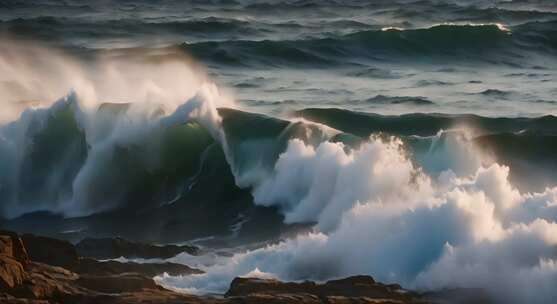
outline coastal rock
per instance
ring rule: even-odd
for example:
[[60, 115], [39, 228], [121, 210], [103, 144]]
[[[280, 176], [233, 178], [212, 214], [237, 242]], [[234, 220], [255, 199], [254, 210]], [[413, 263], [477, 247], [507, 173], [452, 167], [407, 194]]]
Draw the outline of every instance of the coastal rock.
[[2, 303], [9, 302], [18, 303], [12, 297], [30, 299], [36, 299], [51, 298], [63, 294], [70, 294], [81, 293], [80, 289], [72, 284], [78, 277], [75, 273], [62, 268], [41, 263], [30, 261], [27, 257], [27, 251], [19, 237], [15, 233], [1, 232], [0, 237], [0, 292], [6, 295]]
[[[26, 235], [20, 249], [14, 250], [13, 240], [20, 239], [16, 234], [9, 235], [0, 233], [0, 272], [2, 283], [0, 290], [0, 303], [27, 304], [43, 304], [45, 300], [52, 303], [109, 304], [149, 303], [158, 304], [241, 304], [271, 304], [275, 303], [298, 304], [315, 304], [319, 303], [336, 304], [353, 303], [370, 304], [374, 303], [391, 304], [426, 303], [443, 303], [445, 302], [429, 301], [420, 295], [403, 289], [398, 285], [388, 285], [377, 282], [368, 276], [357, 276], [321, 283], [309, 282], [285, 282], [269, 279], [245, 278], [234, 278], [224, 298], [188, 295], [165, 289], [157, 284], [151, 277], [164, 272], [174, 275], [184, 275], [202, 272], [184, 265], [169, 263], [156, 264], [124, 263], [116, 261], [98, 261], [88, 258], [78, 258], [75, 250], [70, 243], [47, 238]], [[24, 265], [13, 257], [13, 252], [18, 252], [18, 260], [26, 257], [20, 252], [27, 252], [23, 246], [28, 244], [31, 248], [28, 252], [30, 259]], [[52, 257], [54, 263], [68, 265], [63, 268], [34, 261], [34, 257], [48, 262], [48, 258]], [[44, 249], [38, 245], [51, 246]], [[430, 299], [437, 295], [431, 293]], [[445, 296], [437, 298], [443, 300]]]
[[140, 291], [108, 294], [106, 293], [90, 294], [83, 296], [65, 297], [66, 303], [93, 304], [165, 304], [224, 304], [225, 302], [221, 299], [205, 298], [197, 296], [183, 294], [164, 289], [144, 289]]
[[21, 238], [26, 249], [29, 255], [29, 259], [33, 261], [61, 267], [66, 267], [75, 264], [78, 260], [78, 256], [77, 252], [72, 244], [66, 241], [57, 239], [29, 234], [23, 234]]
[[39, 299], [43, 299], [60, 297], [64, 295], [75, 294], [81, 294], [85, 292], [84, 290], [75, 284], [76, 279], [80, 276], [66, 269], [60, 267], [34, 262], [30, 262], [25, 269], [24, 283], [9, 292], [13, 295], [20, 298]]
[[[31, 235], [23, 235], [23, 243], [18, 235], [12, 232], [7, 232], [0, 231], [0, 303], [26, 304], [61, 303], [78, 303], [82, 304], [107, 303], [215, 303], [198, 297], [185, 295], [168, 290], [156, 284], [151, 277], [165, 272], [175, 275], [183, 275], [202, 272], [181, 264], [169, 263], [156, 264], [152, 263], [123, 263], [115, 261], [98, 261], [86, 258], [78, 258], [76, 250], [71, 243], [50, 238]], [[27, 251], [24, 245], [29, 246], [29, 255], [32, 259], [27, 259]], [[49, 265], [38, 261], [50, 262], [56, 265]], [[63, 264], [65, 268], [54, 266]]]
[[141, 291], [145, 289], [150, 289], [159, 290], [163, 288], [156, 284], [151, 278], [135, 273], [123, 273], [123, 274], [104, 276], [81, 275], [76, 283], [81, 286], [90, 290], [111, 294], [115, 293], [134, 292]]
[[16, 233], [4, 230], [0, 230], [0, 254], [11, 256], [19, 262], [24, 266], [29, 260], [28, 254], [24, 245], [20, 237]]
[[[143, 263], [111, 261], [99, 261], [89, 258], [80, 258], [75, 247], [69, 242], [52, 238], [27, 234], [22, 235], [23, 241], [14, 233], [10, 233], [12, 234], [0, 236], [0, 242], [6, 242], [7, 246], [2, 246], [4, 251], [9, 252], [13, 251], [18, 253], [19, 259], [24, 262], [28, 261], [26, 247], [29, 248], [28, 252], [32, 261], [66, 268], [76, 273], [98, 276], [109, 276], [127, 273], [137, 273], [148, 277], [152, 277], [166, 273], [173, 275], [185, 275], [202, 273], [202, 271], [180, 264], [167, 262], [161, 263]], [[15, 240], [19, 242], [18, 248], [11, 245]], [[123, 243], [133, 244], [122, 239]], [[150, 247], [149, 245], [141, 244], [141, 246]], [[170, 248], [175, 248], [172, 246], [164, 246]], [[11, 250], [12, 246], [17, 249]], [[159, 246], [150, 246], [160, 248]]]
[[184, 245], [165, 245], [161, 246], [129, 241], [121, 238], [86, 238], [76, 244], [76, 248], [80, 256], [98, 259], [112, 259], [122, 257], [129, 258], [133, 258], [156, 259], [154, 258], [165, 259], [170, 258], [184, 252], [194, 255], [198, 253], [198, 248], [194, 246]]
[[0, 303], [5, 304], [51, 304], [46, 300], [26, 299], [17, 298], [13, 296], [6, 293], [1, 293], [0, 291]]
[[0, 236], [0, 291], [3, 291], [14, 288], [22, 284], [25, 277], [25, 272], [23, 266], [27, 264], [27, 261], [24, 248], [17, 248], [21, 245], [21, 241], [17, 235], [5, 234]]
[[373, 301], [380, 300], [384, 303], [424, 303], [417, 294], [404, 290], [398, 285], [387, 285], [375, 282], [373, 278], [369, 276], [355, 276], [342, 279], [329, 281], [323, 284], [319, 284], [307, 281], [299, 283], [287, 282], [283, 282], [272, 279], [244, 278], [235, 278], [232, 282], [229, 289], [226, 294], [226, 297], [247, 297], [252, 299], [256, 303], [265, 303], [263, 302], [257, 302], [256, 299], [262, 300], [266, 298], [281, 299], [288, 303], [287, 299], [292, 299], [291, 303], [374, 303]]
[[313, 294], [317, 293], [317, 285], [313, 282], [308, 281], [300, 283], [283, 282], [273, 279], [246, 278], [238, 277], [231, 282], [229, 289], [224, 296], [230, 297], [245, 296], [255, 294], [276, 294], [299, 293], [304, 293]]
[[87, 258], [82, 258], [76, 265], [71, 268], [74, 271], [78, 273], [99, 276], [108, 276], [132, 272], [141, 274], [149, 277], [153, 277], [165, 273], [175, 276], [181, 275], [198, 274], [203, 273], [202, 271], [185, 265], [167, 262], [163, 263], [139, 263], [131, 262], [123, 263], [116, 261], [99, 261]]
[[8, 289], [14, 288], [22, 284], [25, 274], [23, 267], [20, 262], [7, 255], [0, 255], [0, 291], [4, 291]]

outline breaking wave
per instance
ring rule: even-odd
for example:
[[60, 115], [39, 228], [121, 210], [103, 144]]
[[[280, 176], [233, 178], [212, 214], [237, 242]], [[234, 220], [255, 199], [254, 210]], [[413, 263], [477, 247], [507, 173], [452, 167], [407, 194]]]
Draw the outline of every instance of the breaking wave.
[[[2, 216], [11, 218], [37, 211], [50, 211], [68, 217], [95, 215], [101, 217], [114, 208], [132, 214], [148, 206], [153, 209], [182, 202], [176, 199], [195, 189], [206, 164], [221, 156], [226, 160], [226, 168], [216, 167], [211, 184], [231, 171], [237, 188], [248, 189], [252, 195], [245, 204], [274, 208], [283, 216], [284, 223], [313, 225], [311, 232], [258, 249], [238, 253], [206, 268], [206, 274], [183, 277], [161, 276], [156, 279], [164, 285], [200, 292], [222, 292], [234, 276], [261, 275], [288, 280], [321, 280], [355, 274], [370, 274], [382, 281], [399, 282], [408, 287], [423, 290], [460, 287], [483, 288], [498, 301], [550, 303], [556, 298], [557, 193], [555, 173], [557, 119], [552, 116], [533, 118], [491, 118], [469, 115], [421, 114], [385, 116], [332, 109], [307, 109], [295, 113], [289, 120], [231, 109], [227, 98], [211, 83], [175, 57], [168, 66], [156, 53], [150, 60], [121, 57], [100, 59], [94, 69], [71, 61], [59, 54], [43, 52], [49, 58], [30, 69], [29, 60], [12, 60], [34, 50], [14, 50], [3, 44], [8, 53], [2, 53], [4, 71], [22, 70], [9, 86], [27, 88], [8, 92], [3, 102], [19, 100], [29, 92], [46, 97], [75, 88], [73, 92], [51, 104], [46, 101], [0, 127], [0, 191]], [[486, 34], [508, 39], [499, 29], [487, 28]], [[202, 194], [208, 196], [220, 190], [205, 184]], [[523, 185], [522, 172], [529, 172], [528, 180], [536, 185]], [[544, 182], [540, 173], [547, 173], [547, 187], [538, 188]], [[221, 211], [231, 207], [219, 200]], [[356, 35], [348, 39], [367, 39]], [[41, 87], [36, 81], [46, 79]], [[129, 103], [106, 103], [121, 100]], [[523, 190], [538, 185], [535, 190]]]
[[[320, 280], [366, 273], [386, 282], [401, 282], [404, 286], [424, 290], [448, 288], [484, 288], [497, 302], [525, 302], [550, 303], [555, 296], [552, 285], [557, 278], [555, 263], [556, 202], [557, 188], [550, 188], [534, 193], [520, 191], [509, 181], [509, 167], [484, 159], [479, 151], [469, 146], [469, 142], [456, 138], [450, 141], [428, 161], [415, 163], [408, 154], [403, 141], [397, 138], [372, 136], [355, 148], [330, 140], [314, 145], [299, 139], [291, 139], [269, 172], [249, 175], [255, 204], [279, 207], [288, 223], [315, 223], [313, 232], [259, 249], [237, 254], [206, 268], [205, 274], [182, 277], [161, 276], [156, 279], [162, 284], [196, 292], [223, 292], [234, 276], [253, 276], [274, 277], [284, 280]], [[440, 170], [431, 170], [430, 165], [439, 166], [446, 158], [453, 158]]]
[[[233, 276], [255, 274], [276, 277], [286, 280], [325, 279], [366, 272], [384, 281], [403, 283], [407, 287], [429, 290], [456, 287], [484, 287], [498, 301], [550, 303], [555, 295], [552, 285], [557, 275], [554, 258], [557, 188], [549, 188], [536, 192], [521, 192], [510, 179], [511, 167], [499, 164], [474, 143], [483, 140], [503, 149], [513, 137], [539, 136], [532, 132], [542, 122], [546, 128], [553, 117], [533, 119], [509, 118], [510, 122], [474, 116], [476, 130], [486, 125], [493, 127], [483, 132], [466, 130], [458, 117], [424, 114], [421, 120], [431, 119], [431, 135], [403, 134], [412, 130], [415, 116], [399, 116], [397, 125], [407, 120], [407, 129], [395, 131], [381, 128], [362, 136], [324, 124], [300, 120], [288, 121], [226, 108], [216, 109], [212, 101], [219, 95], [204, 87], [201, 92], [169, 114], [155, 111], [134, 111], [134, 105], [103, 104], [93, 114], [81, 111], [78, 95], [72, 93], [46, 109], [26, 111], [18, 121], [2, 126], [3, 150], [20, 145], [10, 154], [15, 158], [3, 158], [2, 166], [13, 166], [7, 177], [19, 176], [12, 188], [3, 188], [3, 195], [19, 189], [3, 207], [4, 212], [24, 213], [35, 210], [50, 210], [72, 216], [103, 211], [124, 203], [137, 210], [138, 197], [162, 193], [168, 196], [154, 196], [152, 201], [167, 202], [178, 193], [167, 189], [188, 189], [187, 181], [196, 174], [206, 149], [215, 141], [222, 147], [239, 187], [251, 189], [255, 205], [276, 207], [283, 214], [285, 223], [316, 223], [311, 233], [259, 249], [237, 254], [207, 268], [207, 274], [184, 277], [161, 276], [156, 279], [163, 284], [203, 292], [223, 292]], [[442, 118], [462, 128], [446, 131], [434, 122]], [[370, 116], [369, 121], [395, 119], [391, 117]], [[518, 125], [530, 131], [511, 133]], [[97, 128], [91, 128], [91, 121], [97, 121]], [[552, 164], [555, 158], [549, 158], [545, 164]]]

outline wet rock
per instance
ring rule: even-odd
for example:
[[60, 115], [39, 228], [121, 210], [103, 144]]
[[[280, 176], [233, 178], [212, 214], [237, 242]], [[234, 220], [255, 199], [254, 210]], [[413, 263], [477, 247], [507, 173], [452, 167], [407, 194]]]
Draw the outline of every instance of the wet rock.
[[135, 272], [149, 277], [153, 277], [165, 273], [175, 276], [181, 275], [198, 274], [203, 273], [202, 271], [194, 268], [191, 268], [185, 265], [167, 262], [163, 263], [139, 263], [131, 262], [123, 263], [116, 261], [99, 261], [87, 258], [83, 258], [73, 267], [71, 269], [76, 272], [82, 274], [86, 274], [100, 276], [107, 276], [125, 273]]
[[25, 251], [19, 248], [21, 241], [17, 235], [5, 234], [0, 236], [0, 291], [3, 291], [15, 288], [23, 283], [25, 276], [25, 272], [24, 267], [27, 263], [26, 256], [22, 255]]
[[24, 266], [29, 260], [28, 254], [24, 245], [20, 237], [16, 233], [4, 230], [0, 230], [0, 254], [11, 256], [19, 262]]
[[[184, 265], [169, 263], [154, 264], [150, 263], [123, 263], [116, 261], [98, 261], [88, 258], [78, 258], [74, 247], [69, 243], [48, 238], [25, 235], [20, 249], [17, 241], [19, 237], [15, 234], [0, 234], [0, 288], [0, 303], [19, 304], [68, 303], [93, 304], [127, 304], [131, 303], [176, 304], [271, 304], [275, 303], [310, 304], [324, 303], [331, 304], [357, 303], [366, 304], [378, 303], [387, 304], [433, 303], [420, 295], [403, 289], [398, 285], [388, 285], [375, 282], [370, 276], [356, 276], [322, 283], [306, 282], [297, 283], [255, 278], [236, 278], [232, 282], [229, 290], [223, 298], [188, 295], [168, 290], [156, 284], [151, 277], [164, 272], [174, 275], [183, 275], [202, 272]], [[48, 262], [66, 265], [65, 268], [33, 261], [35, 258]], [[445, 297], [430, 293], [430, 300], [435, 296], [444, 301]], [[31, 259], [25, 261], [26, 251]], [[27, 251], [24, 245], [30, 245]]]
[[[185, 295], [168, 290], [156, 284], [151, 277], [166, 272], [175, 275], [182, 275], [201, 272], [184, 265], [169, 263], [156, 264], [122, 263], [115, 261], [100, 261], [78, 258], [75, 249], [71, 243], [50, 238], [27, 235], [23, 236], [23, 243], [17, 234], [10, 232], [0, 232], [0, 303], [12, 304], [77, 303], [83, 304], [112, 303], [159, 303], [163, 304], [174, 303], [214, 303], [203, 298]], [[69, 269], [37, 262], [37, 260], [51, 262], [56, 265], [63, 265]], [[26, 259], [26, 249], [24, 245], [30, 246], [29, 254], [31, 260]]]
[[23, 234], [21, 238], [26, 249], [29, 255], [30, 260], [56, 266], [66, 267], [75, 264], [78, 260], [78, 256], [77, 252], [72, 244], [66, 241], [41, 236], [37, 236], [30, 234]]
[[198, 248], [194, 246], [182, 245], [153, 245], [137, 242], [133, 242], [120, 238], [86, 238], [76, 244], [76, 248], [80, 256], [98, 259], [112, 259], [122, 257], [129, 258], [133, 258], [156, 259], [154, 258], [165, 259], [170, 258], [184, 252], [194, 255], [198, 253]]
[[78, 275], [66, 269], [60, 267], [34, 262], [30, 262], [25, 269], [25, 276], [22, 284], [10, 291], [11, 294], [19, 298], [42, 299], [46, 299], [57, 298], [69, 294], [81, 294], [87, 292], [75, 285]]
[[399, 285], [387, 285], [376, 282], [369, 276], [355, 276], [342, 279], [329, 281], [323, 284], [319, 284], [307, 281], [299, 283], [289, 282], [283, 282], [271, 279], [245, 278], [235, 278], [232, 282], [228, 291], [225, 297], [241, 297], [253, 299], [251, 303], [266, 303], [257, 301], [268, 298], [281, 299], [286, 303], [373, 303], [378, 300], [383, 301], [380, 303], [426, 303], [417, 294], [401, 289]]
[[90, 290], [106, 293], [115, 293], [134, 292], [141, 291], [145, 289], [150, 289], [159, 290], [163, 288], [156, 284], [151, 278], [135, 273], [123, 273], [123, 274], [104, 276], [99, 276], [83, 275], [77, 280], [77, 284]]
[[51, 304], [46, 300], [26, 299], [17, 298], [13, 296], [6, 293], [1, 293], [0, 291], [0, 303], [5, 304]]
[[14, 288], [22, 284], [24, 279], [25, 273], [24, 269], [21, 263], [11, 257], [7, 255], [0, 255], [0, 291], [5, 291], [5, 290]]

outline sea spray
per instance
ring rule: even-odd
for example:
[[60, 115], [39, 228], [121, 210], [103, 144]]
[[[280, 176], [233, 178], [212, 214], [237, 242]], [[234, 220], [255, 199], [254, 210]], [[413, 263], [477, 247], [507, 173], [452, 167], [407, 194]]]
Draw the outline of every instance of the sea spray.
[[[1, 90], [0, 101], [6, 110], [2, 118], [8, 121], [0, 129], [0, 149], [3, 153], [0, 159], [1, 177], [0, 197], [5, 202], [2, 206], [2, 217], [15, 217], [32, 211], [49, 211], [69, 216], [81, 216], [115, 208], [125, 201], [135, 200], [142, 195], [135, 190], [139, 183], [149, 183], [168, 170], [162, 163], [166, 151], [179, 144], [192, 145], [190, 153], [182, 156], [186, 160], [200, 154], [213, 139], [223, 137], [219, 134], [217, 106], [232, 106], [229, 98], [219, 92], [207, 79], [202, 70], [194, 65], [186, 55], [163, 58], [159, 52], [145, 52], [119, 56], [115, 54], [102, 54], [88, 60], [29, 42], [6, 39], [0, 43], [0, 70], [10, 85], [24, 90]], [[169, 193], [145, 194], [152, 200], [164, 200], [173, 195], [183, 182], [176, 180], [165, 186]], [[176, 130], [194, 137], [184, 142], [168, 143], [168, 139]], [[18, 107], [30, 100], [34, 101], [34, 107], [23, 110]], [[183, 176], [174, 179], [187, 180], [189, 172], [187, 167]], [[155, 192], [158, 185], [146, 187], [146, 191]], [[72, 92], [61, 99], [54, 100], [68, 91]], [[201, 129], [186, 123], [203, 124]], [[197, 167], [195, 159], [189, 167]]]
[[[338, 146], [336, 158], [325, 154], [336, 144], [324, 143], [315, 149], [294, 139], [277, 163], [275, 175], [267, 182], [282, 191], [267, 190], [253, 193], [259, 203], [278, 204], [288, 219], [314, 220], [318, 223], [314, 232], [259, 249], [238, 254], [208, 269], [206, 274], [175, 278], [166, 276], [156, 278], [163, 284], [200, 292], [223, 292], [232, 278], [257, 271], [284, 280], [322, 280], [349, 275], [370, 274], [382, 281], [403, 283], [406, 287], [424, 289], [457, 288], [484, 288], [498, 300], [518, 303], [531, 299], [541, 303], [550, 303], [555, 296], [554, 292], [545, 282], [552, 282], [557, 275], [553, 257], [557, 227], [554, 210], [557, 187], [535, 194], [522, 194], [508, 182], [509, 168], [496, 164], [479, 168], [473, 175], [460, 177], [449, 170], [436, 177], [428, 176], [412, 165], [395, 145], [371, 137], [368, 145], [347, 154]], [[324, 185], [320, 191], [332, 191], [325, 197], [318, 196], [311, 188]], [[297, 177], [282, 178], [283, 170]], [[321, 210], [333, 210], [329, 216]], [[335, 166], [334, 170], [326, 170], [326, 166]], [[541, 213], [545, 214], [544, 219], [535, 216]], [[391, 172], [382, 169], [392, 168]], [[394, 176], [407, 176], [401, 179]]]

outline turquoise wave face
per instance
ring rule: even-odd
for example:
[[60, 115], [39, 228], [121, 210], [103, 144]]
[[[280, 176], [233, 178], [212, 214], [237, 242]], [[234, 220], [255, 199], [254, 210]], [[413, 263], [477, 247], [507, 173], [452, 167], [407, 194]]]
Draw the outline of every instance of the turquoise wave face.
[[[129, 125], [137, 131], [115, 135], [116, 127], [123, 128], [117, 123], [130, 119], [129, 104], [102, 104], [93, 116], [102, 120], [102, 128], [93, 133], [85, 127], [78, 103], [67, 98], [47, 109], [26, 112], [19, 120], [2, 127], [2, 179], [3, 216], [12, 217], [34, 211], [45, 210], [77, 215], [84, 215], [123, 208], [132, 208], [139, 211], [162, 206], [180, 200], [197, 184], [199, 178], [212, 163], [229, 162], [214, 174], [225, 176], [234, 175], [236, 184], [242, 188], [249, 187], [257, 180], [272, 173], [279, 157], [286, 149], [291, 140], [297, 139], [315, 147], [326, 141], [343, 143], [347, 149], [357, 148], [371, 136], [396, 136], [403, 140], [410, 158], [431, 173], [437, 174], [444, 170], [455, 169], [451, 160], [452, 146], [458, 146], [460, 136], [466, 141], [464, 145], [478, 146], [512, 168], [511, 177], [523, 176], [528, 169], [548, 173], [555, 168], [557, 120], [553, 115], [534, 118], [494, 118], [471, 115], [430, 114], [380, 115], [336, 109], [306, 109], [294, 112], [292, 121], [226, 108], [219, 109], [226, 148], [212, 137], [211, 132], [197, 122], [179, 122], [170, 125], [161, 123], [168, 115], [161, 111], [155, 112], [144, 125]], [[538, 189], [547, 183], [539, 182]]]
[[[196, 242], [209, 247], [239, 251], [235, 256], [219, 256], [217, 265], [204, 267], [205, 275], [159, 278], [159, 284], [204, 292], [224, 292], [234, 276], [261, 275], [287, 280], [324, 280], [351, 275], [369, 274], [383, 282], [398, 282], [405, 287], [422, 289], [483, 288], [502, 303], [553, 303], [555, 298], [557, 226], [557, 99], [557, 8], [554, 0], [509, 1], [429, 0], [326, 1], [322, 0], [166, 0], [162, 6], [149, 1], [28, 1], [3, 1], [0, 6], [0, 119], [5, 124], [0, 127], [0, 227], [77, 241], [85, 237], [115, 236], [156, 243]], [[77, 93], [47, 105], [72, 89]], [[187, 257], [186, 265], [198, 257]]]

